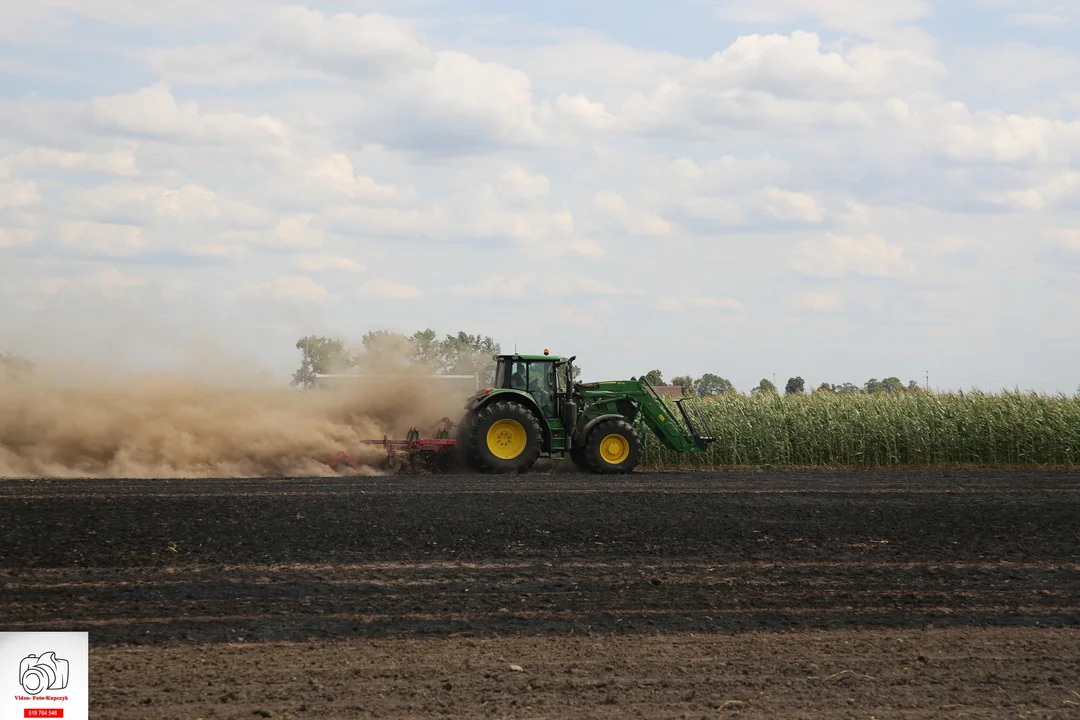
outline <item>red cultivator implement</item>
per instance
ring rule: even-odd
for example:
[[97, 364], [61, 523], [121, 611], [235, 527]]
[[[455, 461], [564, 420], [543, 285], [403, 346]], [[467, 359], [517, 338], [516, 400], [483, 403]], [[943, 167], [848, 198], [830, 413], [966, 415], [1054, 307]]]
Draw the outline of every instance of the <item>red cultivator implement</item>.
[[[386, 469], [394, 473], [404, 468], [415, 471], [425, 470], [444, 470], [450, 467], [456, 442], [451, 436], [453, 422], [448, 418], [444, 418], [433, 430], [434, 437], [422, 438], [418, 429], [414, 427], [409, 430], [405, 439], [399, 440], [388, 439], [385, 435], [381, 440], [360, 440], [359, 444], [383, 446], [386, 451]], [[335, 470], [343, 463], [355, 469], [357, 465], [346, 451], [342, 451], [327, 464]]]

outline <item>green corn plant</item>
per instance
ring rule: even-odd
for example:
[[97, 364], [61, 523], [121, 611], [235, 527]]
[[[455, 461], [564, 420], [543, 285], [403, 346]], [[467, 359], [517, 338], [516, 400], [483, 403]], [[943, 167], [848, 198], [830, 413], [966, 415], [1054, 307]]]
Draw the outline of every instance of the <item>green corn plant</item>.
[[757, 466], [891, 468], [971, 465], [1005, 467], [1072, 467], [1080, 464], [1080, 397], [1052, 396], [1017, 392], [981, 393], [918, 393], [771, 395], [758, 396], [724, 395], [701, 400], [698, 407], [715, 441], [704, 454], [685, 456], [665, 450], [651, 433], [645, 436], [645, 469], [710, 468]]

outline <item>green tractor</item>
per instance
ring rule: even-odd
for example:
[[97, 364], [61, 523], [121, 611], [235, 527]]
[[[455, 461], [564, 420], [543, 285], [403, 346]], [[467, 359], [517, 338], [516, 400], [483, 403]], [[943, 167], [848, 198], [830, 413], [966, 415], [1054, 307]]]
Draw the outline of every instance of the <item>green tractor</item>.
[[465, 405], [466, 414], [457, 426], [455, 442], [457, 455], [471, 470], [495, 473], [519, 473], [529, 471], [540, 457], [563, 458], [567, 456], [582, 470], [597, 473], [630, 473], [639, 465], [642, 456], [644, 427], [655, 433], [663, 445], [677, 452], [695, 453], [705, 451], [714, 438], [701, 434], [704, 426], [696, 410], [685, 405], [686, 399], [675, 400], [685, 426], [678, 421], [671, 408], [646, 378], [617, 381], [582, 383], [573, 381], [573, 358], [552, 357], [546, 349], [543, 355], [504, 354], [494, 356], [496, 364], [494, 386], [478, 391]]

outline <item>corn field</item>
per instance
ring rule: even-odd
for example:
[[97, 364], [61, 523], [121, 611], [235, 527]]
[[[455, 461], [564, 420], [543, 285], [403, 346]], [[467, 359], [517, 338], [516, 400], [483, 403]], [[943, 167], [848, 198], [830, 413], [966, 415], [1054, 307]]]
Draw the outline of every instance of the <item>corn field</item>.
[[643, 465], [646, 469], [760, 466], [841, 467], [931, 467], [968, 465], [1007, 467], [1074, 466], [1080, 464], [1080, 398], [1019, 393], [989, 394], [938, 394], [921, 392], [896, 394], [848, 395], [818, 393], [803, 395], [750, 397], [734, 394], [695, 401], [715, 441], [703, 455], [681, 455], [662, 447], [654, 434], [646, 431]]

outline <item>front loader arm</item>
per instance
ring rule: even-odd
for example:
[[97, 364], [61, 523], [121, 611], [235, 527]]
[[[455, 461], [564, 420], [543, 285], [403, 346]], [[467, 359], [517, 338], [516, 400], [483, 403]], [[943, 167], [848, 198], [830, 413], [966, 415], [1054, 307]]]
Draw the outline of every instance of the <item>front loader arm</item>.
[[683, 399], [675, 400], [686, 426], [679, 423], [671, 407], [656, 391], [645, 377], [639, 380], [598, 382], [581, 386], [590, 406], [598, 403], [614, 410], [622, 399], [631, 400], [636, 404], [642, 420], [656, 435], [664, 446], [676, 452], [692, 453], [703, 452], [714, 439], [710, 436], [702, 434], [704, 424], [696, 413], [685, 408]]

